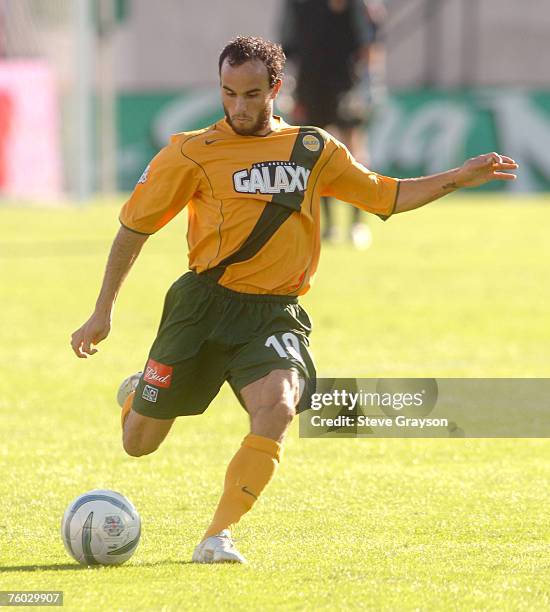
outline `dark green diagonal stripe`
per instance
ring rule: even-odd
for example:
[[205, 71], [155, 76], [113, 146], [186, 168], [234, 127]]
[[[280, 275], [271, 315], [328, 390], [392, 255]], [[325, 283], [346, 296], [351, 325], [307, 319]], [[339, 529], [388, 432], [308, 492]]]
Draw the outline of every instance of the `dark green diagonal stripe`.
[[[316, 128], [307, 126], [302, 126], [299, 131], [289, 160], [290, 161], [311, 171], [318, 160], [324, 148], [324, 139], [321, 134]], [[295, 210], [299, 211], [305, 195], [305, 192], [296, 192], [275, 194], [272, 199], [272, 203], [291, 208]], [[303, 145], [303, 141], [306, 136], [314, 136], [319, 142], [319, 147], [318, 151], [312, 151]]]
[[[294, 211], [299, 211], [307, 189], [302, 192], [296, 192], [275, 194], [270, 202], [268, 202], [250, 234], [237, 251], [223, 260], [215, 267], [204, 273], [218, 281], [229, 265], [245, 261], [255, 256], [289, 217]], [[301, 127], [297, 135], [289, 161], [305, 168], [311, 171], [318, 160], [324, 148], [324, 140], [321, 134], [315, 127]], [[319, 141], [319, 149], [311, 152], [303, 143], [304, 137], [308, 135], [313, 136]]]
[[271, 206], [267, 204], [264, 209], [252, 231], [239, 250], [226, 258], [215, 267], [205, 272], [210, 277], [219, 280], [229, 265], [247, 260], [253, 257], [267, 242], [292, 213], [292, 209], [275, 206]]

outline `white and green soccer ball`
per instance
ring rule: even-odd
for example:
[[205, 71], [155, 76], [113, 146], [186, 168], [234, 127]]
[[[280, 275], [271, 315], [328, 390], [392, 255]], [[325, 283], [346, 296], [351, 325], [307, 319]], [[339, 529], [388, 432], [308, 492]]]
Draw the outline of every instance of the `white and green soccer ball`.
[[114, 491], [98, 489], [90, 491], [76, 498], [68, 507], [64, 514], [61, 526], [61, 535], [67, 552], [78, 562], [83, 565], [114, 565], [123, 563], [133, 555], [139, 543], [141, 531], [141, 519], [136, 509], [126, 497]]

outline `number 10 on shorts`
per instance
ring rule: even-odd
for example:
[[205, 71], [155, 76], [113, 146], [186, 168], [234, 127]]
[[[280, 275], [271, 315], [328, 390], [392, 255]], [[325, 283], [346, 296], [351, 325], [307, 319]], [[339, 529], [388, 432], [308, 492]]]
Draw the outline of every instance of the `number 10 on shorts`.
[[281, 341], [274, 335], [268, 336], [264, 346], [273, 348], [280, 357], [287, 359], [293, 358], [303, 363], [303, 360], [300, 349], [300, 345], [298, 337], [294, 334], [290, 332], [286, 332], [281, 335]]

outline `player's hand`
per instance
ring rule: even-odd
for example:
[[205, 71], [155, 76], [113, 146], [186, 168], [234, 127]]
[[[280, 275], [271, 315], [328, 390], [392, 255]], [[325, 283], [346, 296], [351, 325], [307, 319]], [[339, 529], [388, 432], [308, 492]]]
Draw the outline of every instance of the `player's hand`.
[[86, 358], [98, 352], [95, 346], [107, 337], [110, 332], [111, 324], [110, 316], [99, 314], [94, 312], [87, 322], [72, 334], [71, 339], [71, 346], [77, 357], [82, 358]]
[[500, 155], [494, 152], [469, 159], [463, 164], [458, 173], [456, 182], [459, 187], [475, 187], [494, 180], [503, 180], [508, 181], [516, 179], [516, 175], [512, 171], [518, 168], [518, 164], [510, 157]]

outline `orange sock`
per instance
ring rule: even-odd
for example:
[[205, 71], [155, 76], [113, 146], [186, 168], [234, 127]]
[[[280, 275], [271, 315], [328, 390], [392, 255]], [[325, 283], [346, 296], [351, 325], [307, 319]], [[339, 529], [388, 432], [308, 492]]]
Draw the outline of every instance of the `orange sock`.
[[124, 429], [124, 425], [126, 418], [130, 412], [135, 394], [135, 391], [130, 393], [126, 399], [122, 408], [121, 415], [121, 423], [122, 429]]
[[281, 445], [272, 439], [250, 433], [244, 439], [241, 446], [229, 464], [226, 474], [223, 493], [221, 497], [212, 522], [204, 534], [203, 540], [227, 528], [232, 529], [242, 516], [251, 509], [263, 490], [271, 480], [280, 461]]

